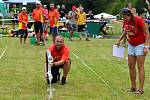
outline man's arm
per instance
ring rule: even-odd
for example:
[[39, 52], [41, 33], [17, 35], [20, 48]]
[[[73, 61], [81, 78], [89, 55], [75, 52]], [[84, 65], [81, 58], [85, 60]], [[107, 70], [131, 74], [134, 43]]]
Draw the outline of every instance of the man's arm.
[[53, 66], [59, 66], [65, 64], [65, 60], [59, 60], [61, 61], [53, 62]]

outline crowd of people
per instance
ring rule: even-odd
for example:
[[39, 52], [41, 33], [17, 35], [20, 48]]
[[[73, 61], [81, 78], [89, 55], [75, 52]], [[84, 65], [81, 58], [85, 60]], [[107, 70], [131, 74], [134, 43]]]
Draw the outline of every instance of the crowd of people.
[[[84, 36], [86, 41], [89, 41], [88, 35], [85, 31], [86, 19], [90, 19], [92, 20], [94, 18], [92, 12], [93, 11], [89, 11], [89, 16], [90, 17], [86, 18], [86, 14], [84, 11], [84, 6], [83, 8], [81, 4], [77, 7], [72, 5], [72, 10], [68, 12], [65, 8], [65, 4], [60, 7], [60, 5], [55, 6], [55, 4], [50, 4], [50, 10], [47, 9], [47, 5], [42, 6], [41, 2], [40, 1], [36, 2], [36, 7], [33, 11], [32, 14], [32, 18], [34, 21], [34, 29], [37, 40], [37, 45], [40, 45], [40, 41], [44, 41], [47, 37], [48, 31], [48, 27], [50, 27], [50, 32], [52, 35], [53, 44], [50, 46], [48, 50], [50, 51], [54, 59], [53, 63], [52, 64], [52, 70], [56, 70], [52, 74], [54, 78], [52, 82], [53, 83], [57, 82], [57, 76], [59, 72], [59, 68], [63, 68], [63, 76], [61, 81], [63, 86], [66, 82], [66, 78], [68, 73], [70, 69], [71, 61], [69, 57], [69, 49], [64, 43], [64, 39], [63, 37], [59, 35], [58, 30], [59, 32], [59, 21], [68, 19], [66, 25], [70, 34], [69, 39], [71, 42], [73, 39], [72, 40], [73, 36], [75, 30], [77, 29], [79, 36], [80, 41], [82, 37], [81, 32], [84, 32]], [[119, 47], [122, 40], [126, 41], [127, 39], [128, 43], [128, 63], [130, 75], [131, 83], [131, 87], [129, 91], [134, 93], [140, 95], [144, 93], [144, 77], [145, 79], [144, 65], [146, 54], [148, 53], [149, 47], [149, 42], [150, 36], [148, 28], [148, 24], [149, 24], [147, 20], [149, 17], [148, 18], [144, 9], [143, 13], [138, 16], [137, 12], [136, 14], [136, 9], [129, 4], [128, 4], [125, 9], [124, 7], [121, 12], [123, 19], [123, 33], [116, 44], [117, 44]], [[20, 32], [21, 34], [20, 38], [20, 42], [22, 43], [22, 39], [24, 36], [24, 44], [25, 42], [27, 37], [27, 33], [28, 15], [26, 9], [26, 7], [23, 7], [22, 10], [17, 17], [16, 17], [17, 9], [14, 10], [14, 18], [18, 18]], [[136, 81], [136, 65], [137, 63], [139, 74], [139, 88], [137, 88]], [[47, 74], [46, 74], [48, 70], [48, 62], [46, 61], [47, 62], [45, 70], [45, 77], [48, 78]], [[148, 5], [148, 10], [150, 10], [150, 5]], [[16, 8], [15, 5], [14, 8]]]
[[[90, 9], [88, 18], [87, 17], [85, 11], [84, 13], [84, 8], [80, 3], [79, 7], [73, 6], [72, 7], [71, 11], [68, 11], [65, 6], [66, 5], [61, 5], [61, 8], [60, 5], [50, 4], [50, 9], [48, 9], [47, 5], [42, 5], [40, 1], [35, 2], [36, 8], [32, 10], [31, 18], [30, 20], [33, 19], [34, 23], [34, 29], [37, 41], [37, 45], [40, 45], [40, 42], [46, 40], [49, 32], [52, 36], [53, 40], [53, 42], [55, 41], [55, 37], [59, 34], [59, 29], [60, 29], [59, 25], [61, 21], [64, 23], [64, 27], [66, 27], [70, 34], [69, 39], [70, 41], [74, 40], [72, 39], [74, 32], [74, 31], [78, 31], [79, 37], [80, 41], [82, 36], [81, 32], [83, 32], [86, 41], [89, 41], [88, 35], [85, 31], [86, 29], [85, 27], [86, 23], [86, 19], [92, 19], [94, 18], [91, 10]], [[29, 23], [29, 19], [26, 15], [28, 15], [28, 12], [26, 6], [23, 6], [22, 10], [20, 12], [19, 10], [16, 6], [16, 4], [13, 4], [11, 11], [13, 19], [13, 30], [15, 30], [15, 23], [19, 23], [19, 28], [21, 36], [20, 43], [22, 43], [22, 39], [24, 34], [25, 34], [24, 38], [25, 38], [24, 40], [26, 40], [26, 32], [28, 24], [31, 24]], [[25, 16], [22, 16], [23, 13]], [[16, 20], [19, 19], [21, 20]]]

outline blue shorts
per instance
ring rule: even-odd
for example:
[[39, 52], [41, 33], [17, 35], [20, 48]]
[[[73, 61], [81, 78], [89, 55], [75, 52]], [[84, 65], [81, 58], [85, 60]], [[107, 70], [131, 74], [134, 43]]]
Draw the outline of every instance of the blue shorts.
[[50, 30], [51, 34], [56, 35], [58, 35], [58, 27], [50, 27]]
[[130, 44], [128, 44], [128, 55], [135, 56], [136, 56], [144, 55], [144, 44], [141, 44], [137, 46], [134, 46]]

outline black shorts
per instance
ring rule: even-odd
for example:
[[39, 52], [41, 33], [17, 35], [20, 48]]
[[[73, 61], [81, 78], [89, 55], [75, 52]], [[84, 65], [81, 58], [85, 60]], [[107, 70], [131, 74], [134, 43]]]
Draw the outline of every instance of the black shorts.
[[50, 30], [51, 34], [56, 35], [58, 35], [58, 27], [50, 27]]
[[83, 32], [85, 30], [83, 30], [85, 27], [85, 25], [78, 25], [78, 32]]
[[36, 22], [35, 21], [34, 26], [35, 33], [40, 33], [38, 32], [43, 33], [43, 27], [42, 22]]
[[18, 19], [17, 21], [18, 17], [16, 14], [12, 21], [12, 23], [18, 23]]
[[20, 33], [20, 37], [22, 38], [24, 38], [22, 37], [27, 38], [28, 35], [27, 30], [28, 29], [24, 30], [20, 29], [19, 31]]

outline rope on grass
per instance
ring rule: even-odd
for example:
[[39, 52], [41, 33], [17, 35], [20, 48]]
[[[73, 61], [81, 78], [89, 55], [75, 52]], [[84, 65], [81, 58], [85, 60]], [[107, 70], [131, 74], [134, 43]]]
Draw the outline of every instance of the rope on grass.
[[81, 61], [82, 64], [86, 67], [92, 72], [94, 73], [92, 74], [94, 74], [108, 87], [116, 96], [117, 94], [117, 93], [105, 80], [101, 77], [103, 76], [101, 76], [96, 72], [87, 64], [86, 64], [84, 60], [82, 59], [77, 55], [73, 52], [71, 53], [80, 61]]
[[1, 60], [3, 56], [7, 49], [7, 44], [6, 46], [0, 57], [0, 61]]

